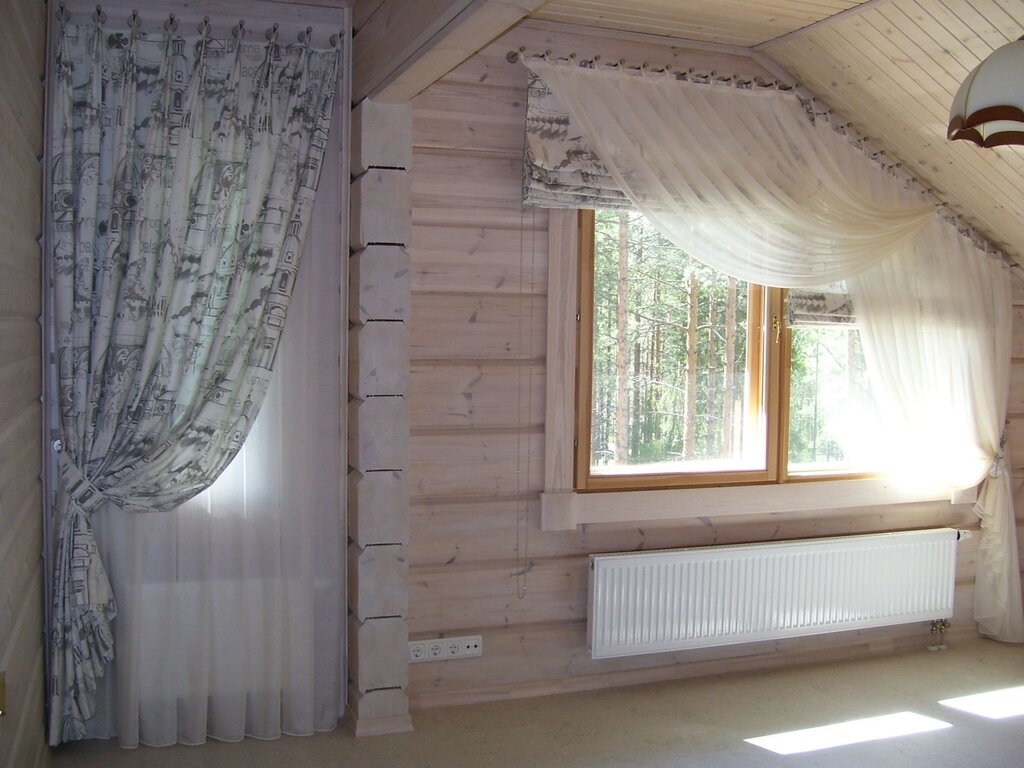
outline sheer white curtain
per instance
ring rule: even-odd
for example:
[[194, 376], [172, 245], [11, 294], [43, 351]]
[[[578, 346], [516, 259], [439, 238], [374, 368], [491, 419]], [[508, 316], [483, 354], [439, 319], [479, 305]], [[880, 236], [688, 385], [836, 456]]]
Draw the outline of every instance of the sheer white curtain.
[[982, 483], [976, 508], [983, 527], [977, 564], [974, 616], [982, 633], [1007, 641], [1024, 642], [1024, 628], [1010, 471], [1001, 444], [1007, 404], [1012, 333], [1010, 276], [1000, 264], [977, 249], [946, 222], [937, 219], [929, 223], [914, 241], [914, 246], [847, 282], [858, 316], [869, 371], [890, 435], [878, 448], [887, 452], [886, 465], [908, 473], [927, 473], [946, 478], [953, 487], [968, 488]]
[[891, 435], [879, 435], [878, 444], [900, 446], [899, 467], [905, 472], [908, 461], [957, 487], [971, 487], [984, 479], [977, 511], [983, 523], [974, 610], [982, 632], [1002, 640], [1024, 641], [1024, 630], [1014, 514], [1008, 472], [1000, 445], [1007, 396], [1011, 321], [1008, 272], [937, 216], [934, 206], [910, 191], [822, 120], [811, 121], [794, 95], [770, 89], [684, 82], [667, 73], [632, 74], [532, 59], [527, 65], [545, 82], [600, 161], [634, 205], [683, 250], [720, 271], [756, 283], [793, 288], [810, 287], [844, 279], [858, 286], [854, 300], [858, 317], [865, 321], [864, 345], [875, 387], [889, 406]]
[[101, 682], [97, 716], [89, 723], [89, 737], [118, 737], [122, 746], [202, 743], [207, 737], [224, 740], [306, 734], [335, 727], [342, 713], [344, 689], [344, 528], [339, 479], [339, 259], [317, 242], [316, 224], [300, 272], [271, 387], [242, 451], [208, 491], [169, 513], [132, 514], [110, 505], [95, 514], [97, 536], [122, 611], [113, 623], [118, 651], [112, 670]]
[[795, 95], [771, 89], [742, 90], [726, 85], [705, 85], [682, 81], [660, 72], [628, 76], [613, 70], [588, 68], [533, 59], [528, 64], [550, 87], [602, 162], [635, 205], [684, 251], [728, 274], [754, 283], [791, 287], [820, 286], [846, 277], [878, 263], [909, 242], [934, 213], [934, 207], [898, 184], [823, 121], [812, 125]]

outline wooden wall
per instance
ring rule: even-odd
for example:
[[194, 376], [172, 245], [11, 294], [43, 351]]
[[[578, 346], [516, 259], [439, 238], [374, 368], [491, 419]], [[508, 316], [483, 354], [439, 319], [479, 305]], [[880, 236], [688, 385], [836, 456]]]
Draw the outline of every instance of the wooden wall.
[[[928, 627], [917, 625], [766, 644], [595, 662], [584, 647], [588, 553], [794, 538], [942, 526], [975, 527], [970, 505], [922, 504], [848, 510], [841, 513], [755, 515], [626, 528], [587, 526], [572, 532], [541, 532], [538, 494], [543, 486], [545, 328], [547, 297], [547, 212], [522, 208], [520, 191], [526, 91], [524, 67], [507, 62], [506, 53], [523, 45], [530, 50], [662, 63], [728, 72], [753, 65], [726, 57], [619, 42], [604, 34], [588, 38], [519, 29], [481, 52], [413, 100], [411, 380], [410, 387], [411, 440], [410, 453], [411, 521], [409, 630], [412, 638], [481, 633], [485, 651], [480, 659], [411, 664], [409, 694], [414, 708], [565, 691], [860, 654], [926, 643]], [[955, 627], [973, 634], [970, 620], [974, 547], [967, 541], [960, 550]], [[1024, 444], [1024, 354], [1015, 369], [1016, 436]]]
[[40, 379], [40, 253], [39, 246], [42, 174], [37, 159], [42, 154], [43, 88], [46, 13], [44, 0], [15, 0], [4, 4], [4, 23], [0, 25], [0, 122], [0, 252], [0, 486], [0, 671], [6, 671], [8, 715], [0, 720], [0, 765], [30, 768], [48, 763], [43, 728], [42, 576], [40, 562], [42, 534]]

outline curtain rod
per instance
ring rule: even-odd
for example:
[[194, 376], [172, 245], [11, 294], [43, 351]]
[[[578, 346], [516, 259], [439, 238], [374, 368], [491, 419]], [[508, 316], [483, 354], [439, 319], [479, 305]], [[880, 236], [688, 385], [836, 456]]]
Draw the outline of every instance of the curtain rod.
[[809, 91], [797, 82], [787, 82], [778, 79], [746, 78], [738, 75], [724, 76], [712, 70], [702, 73], [690, 68], [684, 71], [675, 69], [669, 65], [653, 67], [646, 62], [636, 65], [627, 64], [625, 59], [608, 62], [601, 61], [600, 54], [585, 59], [572, 52], [565, 56], [554, 57], [550, 50], [540, 53], [530, 52], [524, 46], [507, 53], [506, 58], [509, 63], [521, 62], [525, 65], [528, 59], [537, 59], [595, 69], [600, 66], [634, 75], [650, 72], [657, 74], [672, 74], [677, 80], [702, 84], [720, 84], [748, 90], [756, 88], [792, 93], [799, 100], [810, 121], [825, 120], [833, 130], [842, 135], [856, 148], [889, 173], [920, 194], [936, 206], [941, 217], [955, 227], [960, 235], [969, 239], [974, 245], [1012, 270], [1024, 281], [1024, 266], [953, 210], [949, 202], [940, 197], [932, 187], [926, 185], [904, 168], [901, 160], [892, 156], [876, 142], [857, 131], [851, 123], [819, 97]]
[[670, 74], [678, 80], [695, 82], [703, 84], [714, 82], [737, 87], [751, 89], [755, 87], [774, 90], [789, 91], [794, 90], [791, 85], [779, 80], [756, 77], [752, 78], [744, 78], [738, 75], [722, 76], [714, 70], [699, 72], [692, 67], [685, 70], [676, 69], [669, 65], [653, 66], [645, 62], [638, 65], [630, 65], [623, 59], [612, 61], [602, 61], [599, 54], [587, 59], [580, 59], [575, 52], [563, 57], [553, 57], [550, 50], [543, 53], [526, 53], [525, 46], [507, 53], [506, 58], [509, 63], [521, 61], [525, 64], [527, 59], [539, 59], [561, 63], [575, 63], [584, 68], [595, 69], [599, 66], [633, 74], [641, 74], [647, 72], [654, 74]]
[[[174, 34], [178, 31], [179, 22], [174, 13], [169, 13], [161, 28], [168, 34]], [[55, 18], [62, 26], [70, 22], [73, 18], [63, 2], [58, 5]], [[127, 26], [134, 31], [140, 31], [142, 22], [137, 10], [132, 9], [126, 20]], [[104, 25], [109, 18], [98, 3], [90, 18], [97, 25]], [[274, 23], [265, 30], [264, 35], [268, 42], [275, 44], [278, 40], [280, 24]], [[240, 40], [244, 38], [247, 32], [244, 18], [231, 27], [232, 36]], [[197, 33], [205, 37], [211, 34], [210, 16], [204, 16], [197, 26]], [[305, 45], [311, 44], [313, 30], [310, 25], [298, 33], [298, 42]], [[343, 37], [343, 32], [339, 31], [329, 37], [329, 44], [334, 47], [338, 46]]]

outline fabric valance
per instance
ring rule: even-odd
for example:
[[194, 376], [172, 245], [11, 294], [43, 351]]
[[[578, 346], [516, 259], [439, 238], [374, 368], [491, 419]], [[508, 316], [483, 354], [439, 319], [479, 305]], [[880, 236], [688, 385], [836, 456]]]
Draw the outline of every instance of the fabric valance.
[[541, 78], [529, 71], [524, 180], [524, 203], [546, 208], [629, 209], [635, 207], [598, 158], [562, 103]]
[[[746, 90], [727, 85], [678, 80], [670, 73], [629, 74], [531, 58], [527, 66], [556, 95], [570, 120], [552, 118], [556, 102], [549, 100], [543, 123], [565, 126], [566, 142], [528, 153], [558, 170], [562, 178], [591, 178], [567, 174], [564, 159], [593, 155], [634, 205], [683, 250], [704, 263], [748, 282], [785, 287], [816, 287], [865, 271], [909, 243], [936, 211], [935, 205], [882, 169], [823, 120], [811, 121], [794, 94], [771, 89]], [[607, 197], [608, 183], [601, 181], [601, 195]], [[596, 172], [597, 164], [588, 160], [587, 169]], [[579, 132], [586, 144], [573, 138]]]

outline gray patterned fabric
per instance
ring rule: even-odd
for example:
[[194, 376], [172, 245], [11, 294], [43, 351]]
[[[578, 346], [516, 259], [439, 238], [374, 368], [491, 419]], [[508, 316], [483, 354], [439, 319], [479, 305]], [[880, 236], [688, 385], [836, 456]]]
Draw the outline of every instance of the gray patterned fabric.
[[790, 326], [819, 326], [852, 325], [857, 323], [851, 297], [847, 294], [843, 293], [796, 289], [791, 289], [787, 296], [787, 321]]
[[170, 510], [207, 487], [237, 453], [264, 398], [289, 303], [327, 137], [339, 59], [338, 50], [296, 45], [106, 30], [98, 25], [66, 25], [55, 49], [55, 110], [52, 130], [52, 265], [59, 406], [63, 447], [59, 456], [58, 529], [50, 641], [50, 743], [82, 738], [93, 710], [96, 681], [114, 656], [110, 624], [116, 606], [88, 518], [97, 505], [110, 502], [138, 512]]
[[529, 70], [524, 183], [524, 203], [549, 208], [585, 208], [630, 209], [634, 207], [599, 160], [560, 102], [540, 77]]

